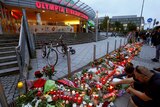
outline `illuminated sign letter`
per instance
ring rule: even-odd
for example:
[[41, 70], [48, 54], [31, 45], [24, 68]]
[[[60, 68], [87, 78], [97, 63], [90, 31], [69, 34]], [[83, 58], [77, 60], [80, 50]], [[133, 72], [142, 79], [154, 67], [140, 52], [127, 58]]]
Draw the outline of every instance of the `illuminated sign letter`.
[[47, 3], [45, 3], [45, 6], [48, 11], [49, 8], [49, 4]]
[[36, 7], [39, 8], [41, 8], [41, 2], [36, 1], [38, 2], [36, 2]]
[[68, 13], [68, 8], [66, 8], [66, 13]]
[[42, 9], [45, 9], [44, 3], [42, 3]]
[[55, 6], [55, 10], [57, 11], [58, 10], [58, 6], [56, 4]]
[[55, 6], [51, 4], [50, 3], [49, 10], [54, 10], [54, 8]]
[[61, 10], [59, 11], [64, 13], [64, 8], [62, 6], [60, 9]]
[[44, 9], [49, 10], [56, 11], [69, 14], [74, 15], [80, 17], [81, 17], [88, 20], [88, 16], [87, 16], [84, 14], [78, 11], [72, 9], [66, 8], [68, 7], [65, 8], [61, 6], [48, 3], [36, 1], [36, 4], [35, 4], [38, 9]]

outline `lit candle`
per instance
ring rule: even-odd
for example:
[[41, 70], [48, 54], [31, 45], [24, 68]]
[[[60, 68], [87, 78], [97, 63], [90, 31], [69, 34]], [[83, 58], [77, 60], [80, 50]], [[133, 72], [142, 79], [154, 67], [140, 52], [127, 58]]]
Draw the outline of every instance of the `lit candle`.
[[81, 97], [85, 96], [85, 92], [83, 91], [82, 91], [80, 96], [83, 96]]
[[85, 90], [89, 89], [88, 88], [87, 84], [85, 84]]
[[77, 104], [75, 103], [73, 103], [72, 107], [77, 107]]
[[68, 91], [67, 94], [68, 95], [70, 95], [70, 89], [66, 90]]
[[92, 107], [93, 105], [94, 104], [90, 103], [89, 102], [88, 107]]
[[68, 104], [69, 104], [69, 101], [67, 99], [65, 103]]
[[97, 93], [94, 97], [94, 99], [96, 99], [97, 100], [99, 96]]
[[73, 100], [76, 104], [78, 98], [75, 96], [74, 95]]
[[72, 95], [76, 94], [75, 93], [74, 89], [72, 92]]
[[84, 85], [82, 83], [81, 86], [82, 90], [84, 87]]
[[81, 99], [83, 98], [79, 96], [77, 99], [77, 104], [81, 105], [79, 104], [81, 104], [83, 99]]
[[78, 86], [80, 86], [80, 80], [78, 80]]

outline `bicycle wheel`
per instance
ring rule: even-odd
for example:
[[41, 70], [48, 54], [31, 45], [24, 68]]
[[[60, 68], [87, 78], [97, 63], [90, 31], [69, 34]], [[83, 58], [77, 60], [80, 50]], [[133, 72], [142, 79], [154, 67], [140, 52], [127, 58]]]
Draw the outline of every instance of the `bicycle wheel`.
[[57, 64], [58, 60], [58, 54], [56, 50], [52, 48], [51, 48], [48, 53], [47, 58], [49, 66], [50, 65], [54, 65], [55, 66]]
[[64, 54], [64, 50], [62, 46], [57, 46], [56, 49], [60, 54]]
[[43, 59], [46, 55], [46, 45], [42, 45], [42, 57]]

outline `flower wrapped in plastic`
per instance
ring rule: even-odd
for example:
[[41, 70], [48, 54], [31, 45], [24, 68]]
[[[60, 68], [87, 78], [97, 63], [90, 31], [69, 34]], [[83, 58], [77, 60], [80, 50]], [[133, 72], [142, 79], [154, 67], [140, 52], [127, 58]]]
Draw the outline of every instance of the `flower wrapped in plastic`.
[[52, 75], [53, 77], [57, 71], [55, 70], [54, 65], [46, 65], [48, 66], [44, 66], [43, 69], [43, 73], [50, 79], [52, 79]]

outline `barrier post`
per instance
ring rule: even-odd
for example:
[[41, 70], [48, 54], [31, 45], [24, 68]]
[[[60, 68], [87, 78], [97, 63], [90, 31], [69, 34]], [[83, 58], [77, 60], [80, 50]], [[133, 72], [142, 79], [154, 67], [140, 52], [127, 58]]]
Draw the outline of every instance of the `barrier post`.
[[117, 39], [116, 41], [115, 39], [115, 45], [114, 50], [116, 50]]
[[109, 54], [109, 42], [107, 42], [107, 54]]
[[122, 45], [122, 39], [120, 39], [120, 48]]
[[93, 61], [95, 61], [96, 57], [96, 45], [94, 45], [93, 54]]
[[71, 63], [70, 50], [68, 48], [67, 53], [67, 59], [68, 71], [68, 78], [72, 77], [71, 76]]

